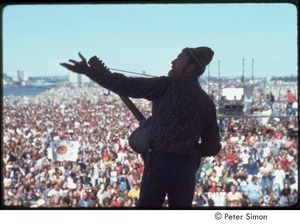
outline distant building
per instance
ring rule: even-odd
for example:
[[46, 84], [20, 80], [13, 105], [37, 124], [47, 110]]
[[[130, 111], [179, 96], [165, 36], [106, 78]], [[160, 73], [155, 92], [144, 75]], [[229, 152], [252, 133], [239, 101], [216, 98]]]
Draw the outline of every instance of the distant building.
[[27, 82], [28, 80], [28, 76], [27, 72], [26, 72], [22, 70], [17, 70], [14, 75], [13, 77], [13, 81], [20, 83], [24, 82], [22, 81]]

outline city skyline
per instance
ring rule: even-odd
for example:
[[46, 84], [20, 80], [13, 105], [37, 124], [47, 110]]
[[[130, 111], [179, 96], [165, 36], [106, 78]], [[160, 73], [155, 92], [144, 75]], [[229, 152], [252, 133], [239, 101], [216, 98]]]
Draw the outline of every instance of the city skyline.
[[[200, 45], [210, 46], [215, 52], [214, 58], [210, 65], [210, 76], [217, 76], [220, 71], [221, 76], [240, 76], [251, 77], [252, 73], [252, 59], [255, 63], [254, 70], [255, 76], [259, 77], [286, 76], [297, 75], [297, 11], [294, 5], [285, 3], [277, 4], [139, 4], [53, 5], [9, 5], [3, 9], [3, 73], [10, 75], [19, 70], [25, 70], [30, 77], [39, 76], [65, 75], [70, 74], [58, 64], [72, 59], [79, 60], [78, 52], [82, 53], [87, 59], [95, 55], [101, 58], [108, 67], [138, 72], [144, 71], [148, 74], [160, 76], [167, 74], [171, 67], [171, 62], [184, 47], [196, 47]], [[208, 70], [204, 73], [207, 77]]]

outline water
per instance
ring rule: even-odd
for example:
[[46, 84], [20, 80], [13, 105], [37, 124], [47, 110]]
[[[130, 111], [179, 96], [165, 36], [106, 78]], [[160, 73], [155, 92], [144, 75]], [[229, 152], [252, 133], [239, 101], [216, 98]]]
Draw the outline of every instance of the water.
[[33, 96], [43, 92], [47, 90], [47, 88], [28, 87], [3, 87], [3, 96], [7, 96], [11, 95], [18, 96]]

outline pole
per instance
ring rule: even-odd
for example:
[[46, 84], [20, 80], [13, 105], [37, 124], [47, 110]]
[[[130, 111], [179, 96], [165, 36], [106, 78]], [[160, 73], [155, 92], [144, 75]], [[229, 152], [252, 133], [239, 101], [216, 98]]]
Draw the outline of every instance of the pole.
[[244, 88], [244, 64], [245, 60], [243, 57], [242, 64], [242, 77], [241, 82], [242, 80], [242, 85]]
[[254, 59], [252, 59], [252, 82], [254, 85]]
[[220, 102], [221, 96], [220, 98], [221, 93], [220, 78], [220, 60], [218, 60], [218, 103], [220, 103]]
[[251, 96], [252, 100], [251, 101], [251, 111], [253, 111], [253, 107], [254, 101], [253, 103], [254, 94], [253, 96], [254, 90], [254, 59], [252, 59], [252, 91]]

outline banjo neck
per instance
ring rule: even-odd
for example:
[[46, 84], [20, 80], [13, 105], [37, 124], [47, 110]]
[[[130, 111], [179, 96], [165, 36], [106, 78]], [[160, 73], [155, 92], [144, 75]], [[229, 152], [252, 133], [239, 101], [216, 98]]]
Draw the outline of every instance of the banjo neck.
[[145, 118], [141, 112], [139, 110], [133, 103], [129, 98], [121, 95], [118, 96], [121, 98], [121, 99], [133, 114], [140, 123], [141, 121], [145, 120]]
[[[130, 110], [139, 122], [141, 122], [144, 120], [146, 120], [142, 113], [139, 110], [128, 97], [120, 95], [119, 96], [121, 99]], [[109, 72], [109, 69], [105, 66], [103, 62], [99, 60], [99, 59], [95, 56], [91, 58], [88, 63], [100, 71], [105, 72]]]

